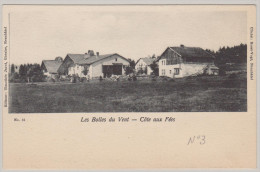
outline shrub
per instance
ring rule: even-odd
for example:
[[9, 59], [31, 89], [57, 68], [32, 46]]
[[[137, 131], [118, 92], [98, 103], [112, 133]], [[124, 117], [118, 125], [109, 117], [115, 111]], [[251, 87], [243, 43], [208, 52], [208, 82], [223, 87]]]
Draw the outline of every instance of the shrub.
[[73, 76], [72, 74], [71, 81], [72, 83], [76, 83], [80, 81], [80, 77], [79, 76], [74, 74]]
[[156, 80], [155, 76], [153, 79], [152, 77], [152, 81], [156, 81]]
[[9, 81], [12, 82], [16, 82], [20, 80], [19, 78], [19, 74], [15, 72], [15, 73], [10, 74], [9, 77]]
[[127, 66], [125, 69], [125, 74], [128, 75], [132, 73], [134, 73], [134, 70], [131, 66]]
[[133, 81], [137, 81], [137, 78], [134, 74], [133, 79]]
[[228, 78], [231, 79], [236, 79], [238, 77], [237, 74], [233, 73], [231, 74], [230, 74]]
[[68, 77], [60, 77], [60, 79], [58, 80], [63, 81], [70, 81], [70, 78]]
[[80, 82], [84, 82], [85, 84], [87, 82], [87, 78], [83, 77], [81, 77], [80, 80]]
[[205, 72], [201, 73], [200, 73], [197, 75], [195, 75], [199, 77], [202, 76], [208, 76], [209, 74]]
[[53, 78], [49, 77], [47, 78], [47, 82], [55, 82], [55, 80]]
[[100, 83], [103, 79], [102, 76], [100, 76], [99, 79]]
[[52, 75], [52, 77], [56, 82], [59, 81], [60, 76], [56, 74], [54, 75]]
[[162, 81], [163, 80], [164, 81], [168, 81], [168, 78], [167, 77], [163, 77]]
[[184, 79], [188, 80], [192, 80], [194, 77], [192, 76], [188, 76]]
[[219, 68], [219, 75], [221, 76], [225, 76], [226, 75], [226, 71], [224, 67], [220, 67], [222, 68]]
[[88, 66], [84, 66], [84, 70], [81, 72], [85, 75], [87, 75], [89, 72], [89, 67]]
[[45, 81], [45, 77], [42, 75], [34, 75], [31, 77], [31, 81], [34, 82], [44, 82]]
[[172, 79], [167, 80], [170, 82], [175, 82], [175, 79], [172, 78]]
[[159, 68], [157, 63], [156, 62], [155, 60], [150, 66], [153, 72], [152, 72], [155, 76], [159, 76]]
[[144, 72], [142, 68], [141, 69], [137, 71], [137, 75], [142, 75]]

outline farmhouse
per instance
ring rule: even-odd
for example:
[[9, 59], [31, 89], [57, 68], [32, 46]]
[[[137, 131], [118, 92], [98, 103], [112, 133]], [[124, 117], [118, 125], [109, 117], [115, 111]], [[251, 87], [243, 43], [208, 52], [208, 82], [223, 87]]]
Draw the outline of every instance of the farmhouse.
[[141, 72], [141, 71], [148, 75], [151, 75], [152, 71], [153, 72], [150, 66], [153, 62], [154, 60], [155, 59], [151, 58], [145, 57], [147, 58], [140, 58], [136, 63], [135, 68], [136, 72]]
[[58, 74], [58, 70], [62, 63], [62, 58], [60, 57], [58, 58], [57, 58], [54, 60], [43, 60], [41, 65], [41, 69], [42, 69], [44, 75], [49, 76], [50, 76]]
[[162, 54], [158, 60], [159, 60], [159, 76], [167, 76], [173, 78], [180, 78], [182, 77], [194, 75], [195, 76], [199, 74], [206, 73], [210, 75], [218, 75], [218, 70], [219, 70], [214, 64], [214, 56], [209, 53], [201, 48], [195, 47], [186, 47], [183, 45], [179, 46], [181, 47], [168, 47]]
[[109, 77], [112, 75], [123, 75], [124, 73], [124, 68], [130, 64], [128, 60], [124, 57], [116, 53], [112, 54], [99, 55], [99, 51], [95, 55], [93, 50], [89, 50], [88, 53], [82, 54], [67, 54], [62, 64], [59, 68], [58, 72], [62, 75], [70, 75], [68, 76], [76, 75], [80, 77], [89, 77], [90, 79], [96, 77], [100, 77], [100, 76], [104, 78]]

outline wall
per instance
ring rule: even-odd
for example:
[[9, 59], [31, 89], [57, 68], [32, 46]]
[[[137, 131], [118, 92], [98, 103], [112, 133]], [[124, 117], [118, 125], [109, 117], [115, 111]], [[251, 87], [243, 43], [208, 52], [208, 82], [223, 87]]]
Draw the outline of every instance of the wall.
[[[125, 66], [131, 65], [129, 63], [129, 62], [118, 55], [114, 54], [116, 55], [112, 55], [112, 56], [99, 61], [91, 65], [91, 74], [90, 76], [91, 78], [96, 77], [102, 76], [103, 77], [102, 69], [102, 65], [113, 65], [113, 63], [121, 63]], [[122, 74], [126, 73], [125, 72], [123, 68], [122, 69]], [[116, 60], [117, 58], [117, 62]]]
[[210, 63], [186, 63], [182, 65], [183, 70], [181, 71], [183, 72], [182, 75], [183, 77], [193, 75], [203, 74], [203, 73], [205, 69], [208, 65]]
[[141, 59], [137, 62], [139, 63], [136, 63], [135, 67], [136, 71], [138, 71], [142, 69], [145, 70], [145, 67], [148, 65]]
[[151, 75], [153, 71], [149, 65], [147, 68], [147, 75]]
[[169, 65], [173, 65], [178, 64], [183, 62], [183, 61], [180, 55], [168, 47], [163, 53], [164, 54], [162, 54], [160, 59], [166, 59], [166, 64]]
[[85, 77], [85, 75], [81, 72], [84, 70], [84, 66], [76, 64], [68, 68], [68, 75], [73, 75], [74, 74], [79, 76], [80, 77]]
[[[203, 73], [205, 68], [212, 63], [183, 63], [172, 65], [166, 65], [166, 59], [162, 59], [160, 60], [159, 61], [159, 76], [164, 76], [170, 77], [173, 78], [173, 77], [178, 78], [194, 75], [202, 74]], [[179, 68], [179, 75], [174, 75], [175, 68]], [[163, 75], [162, 70], [165, 70], [165, 74]]]
[[[179, 71], [179, 75], [176, 75], [175, 77], [177, 78], [182, 77], [182, 64], [166, 65], [166, 59], [163, 59], [159, 60], [159, 76], [165, 76], [173, 78], [174, 76], [174, 72], [174, 68], [180, 68]], [[162, 70], [165, 70], [165, 74], [163, 74]]]
[[136, 63], [135, 68], [135, 69], [137, 72], [142, 69], [144, 72], [146, 67], [147, 69], [147, 74], [150, 75], [151, 75], [152, 71], [153, 72], [151, 68], [141, 59], [137, 62], [139, 63]]
[[73, 65], [75, 63], [70, 59], [71, 58], [67, 55], [63, 62], [60, 66], [58, 70], [58, 73], [64, 75], [68, 75], [66, 74], [70, 75], [69, 74], [68, 70], [69, 66]]

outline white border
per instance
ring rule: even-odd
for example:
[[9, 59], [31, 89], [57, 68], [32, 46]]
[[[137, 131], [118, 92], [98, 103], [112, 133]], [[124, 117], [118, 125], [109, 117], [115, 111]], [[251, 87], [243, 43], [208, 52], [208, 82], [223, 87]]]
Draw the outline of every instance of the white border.
[[[2, 44], [3, 29], [2, 24], [2, 10], [3, 5], [16, 5], [20, 4], [43, 5], [76, 5], [83, 4], [81, 5], [96, 4], [105, 4], [109, 5], [116, 4], [184, 4], [182, 5], [189, 4], [199, 5], [204, 4], [234, 4], [232, 5], [241, 4], [255, 4], [256, 6], [257, 15], [256, 22], [257, 20], [256, 26], [257, 36], [256, 40], [257, 44], [257, 57], [259, 57], [260, 51], [260, 47], [258, 43], [260, 39], [259, 27], [260, 19], [260, 1], [256, 0], [1, 0], [0, 16], [1, 34], [0, 40]], [[219, 169], [178, 169], [166, 170], [162, 169], [156, 170], [148, 170], [151, 171], [166, 171], [164, 172], [173, 171], [182, 171], [187, 172], [194, 171], [198, 172], [203, 171], [219, 172], [220, 171], [228, 172], [232, 171], [247, 172], [260, 172], [260, 112], [260, 94], [259, 89], [260, 79], [260, 75], [257, 75], [257, 105], [257, 169], [225, 169], [227, 168]], [[29, 171], [27, 170], [3, 170], [3, 156], [2, 151], [3, 153], [2, 143], [3, 139], [2, 134], [3, 136], [2, 127], [2, 112], [1, 110], [0, 123], [0, 171], [15, 171], [13, 172], [20, 171]], [[92, 172], [93, 171], [97, 172], [112, 171], [112, 170], [40, 170], [43, 171], [73, 171], [77, 172], [86, 171]], [[146, 170], [140, 170], [113, 170], [114, 171], [127, 171], [131, 172], [142, 171], [148, 171]], [[257, 59], [257, 74], [259, 74], [260, 70], [260, 61]], [[0, 99], [0, 109], [2, 109], [2, 99]], [[0, 83], [2, 87], [2, 75], [1, 75]], [[0, 52], [2, 60], [2, 46]], [[0, 63], [0, 67], [2, 70], [2, 63]], [[41, 171], [39, 170], [29, 170], [32, 171]], [[2, 91], [0, 95], [2, 98]]]

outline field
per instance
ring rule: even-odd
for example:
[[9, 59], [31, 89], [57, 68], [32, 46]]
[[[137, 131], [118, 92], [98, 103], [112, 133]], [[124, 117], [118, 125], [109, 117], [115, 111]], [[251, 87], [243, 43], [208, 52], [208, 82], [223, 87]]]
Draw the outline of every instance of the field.
[[31, 84], [21, 83], [10, 83], [9, 113], [34, 113], [89, 112], [234, 112], [247, 111], [247, 88], [246, 73], [240, 73], [235, 75], [219, 76], [202, 76], [171, 80], [167, 81], [159, 78], [155, 81], [150, 78], [146, 79], [139, 79], [135, 82], [131, 81], [121, 81], [117, 82], [113, 81], [94, 81], [87, 83], [46, 83], [48, 82]]

